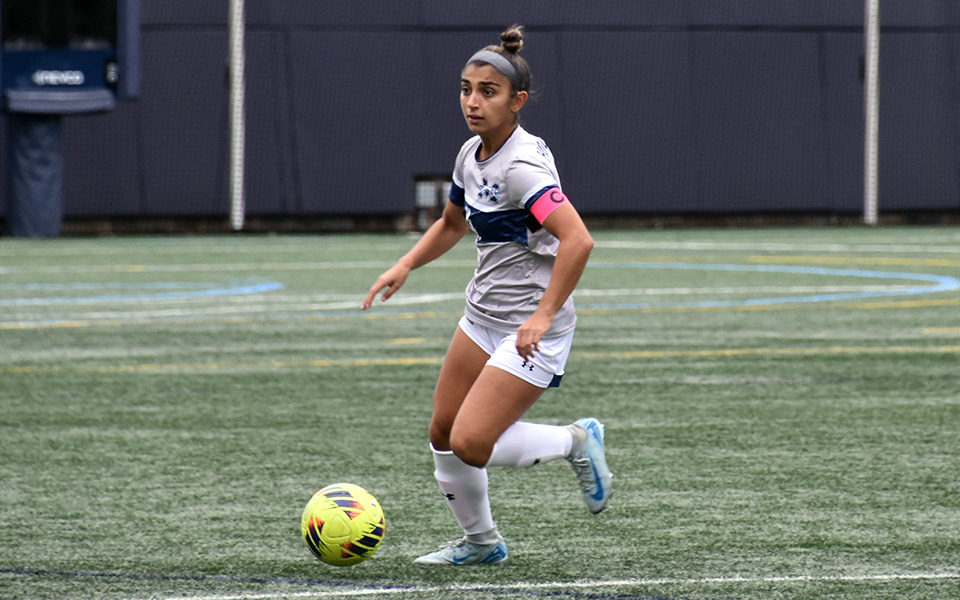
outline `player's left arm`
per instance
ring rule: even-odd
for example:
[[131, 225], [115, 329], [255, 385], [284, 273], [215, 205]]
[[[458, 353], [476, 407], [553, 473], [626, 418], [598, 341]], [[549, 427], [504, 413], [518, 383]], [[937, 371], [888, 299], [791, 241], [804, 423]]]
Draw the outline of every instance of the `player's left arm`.
[[[559, 188], [555, 188], [546, 192], [537, 202], [547, 203], [549, 210], [541, 222], [542, 226], [560, 241], [552, 272], [551, 280], [533, 315], [517, 331], [517, 350], [523, 357], [529, 359], [538, 348], [538, 344], [543, 335], [549, 330], [554, 318], [574, 290], [585, 268], [594, 244], [593, 240], [579, 214]], [[537, 217], [538, 211], [535, 206], [532, 211]]]

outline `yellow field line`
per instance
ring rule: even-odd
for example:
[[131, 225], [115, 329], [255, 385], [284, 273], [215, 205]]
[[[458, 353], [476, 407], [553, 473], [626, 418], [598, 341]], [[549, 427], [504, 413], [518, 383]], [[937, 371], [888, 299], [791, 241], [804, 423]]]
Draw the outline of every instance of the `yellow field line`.
[[[184, 325], [206, 323], [235, 323], [280, 322], [293, 320], [308, 321], [323, 321], [353, 319], [358, 316], [338, 315], [312, 315], [297, 317], [233, 317], [202, 319], [185, 319], [173, 321], [155, 320], [157, 321], [141, 320], [126, 321], [118, 319], [104, 320], [78, 320], [26, 323], [19, 322], [0, 323], [0, 330], [25, 330], [71, 328], [102, 327], [169, 325]], [[362, 315], [358, 317], [369, 320], [409, 320], [423, 318], [454, 318], [462, 315], [462, 311], [440, 312], [431, 311], [419, 313], [412, 312]]]
[[322, 367], [404, 366], [419, 365], [436, 365], [442, 361], [442, 357], [414, 358], [364, 359], [282, 361], [279, 360], [195, 363], [146, 363], [142, 364], [71, 366], [72, 367], [31, 365], [6, 367], [3, 371], [14, 374], [56, 372], [122, 373], [165, 372], [219, 370], [238, 370], [271, 368], [280, 369]]
[[872, 347], [866, 346], [811, 348], [750, 348], [676, 351], [672, 350], [660, 351], [637, 351], [602, 353], [579, 353], [579, 357], [595, 359], [679, 358], [694, 357], [726, 357], [749, 356], [820, 356], [844, 354], [908, 354], [931, 353], [960, 353], [960, 345], [944, 345], [942, 346], [884, 346]]
[[889, 309], [912, 308], [949, 306], [956, 306], [960, 305], [960, 298], [956, 299], [939, 299], [917, 300], [885, 301], [865, 302], [842, 304], [837, 305], [847, 308], [874, 310], [872, 309]]
[[960, 327], [931, 327], [922, 329], [922, 333], [931, 335], [942, 334], [960, 334]]
[[[52, 323], [16, 323], [0, 324], [0, 330], [26, 330], [56, 328], [81, 328], [91, 326], [93, 323], [89, 321], [61, 321]], [[117, 323], [107, 323], [112, 325]], [[135, 324], [131, 322], [126, 324]]]
[[735, 312], [749, 312], [795, 310], [803, 308], [816, 308], [816, 310], [841, 309], [873, 310], [882, 309], [902, 309], [951, 306], [960, 306], [960, 298], [947, 299], [899, 300], [894, 301], [886, 300], [851, 302], [819, 303], [815, 306], [808, 303], [792, 303], [737, 306], [662, 307], [603, 308], [599, 309], [582, 308], [578, 309], [578, 314], [617, 314], [621, 313], [708, 312], [724, 311]]

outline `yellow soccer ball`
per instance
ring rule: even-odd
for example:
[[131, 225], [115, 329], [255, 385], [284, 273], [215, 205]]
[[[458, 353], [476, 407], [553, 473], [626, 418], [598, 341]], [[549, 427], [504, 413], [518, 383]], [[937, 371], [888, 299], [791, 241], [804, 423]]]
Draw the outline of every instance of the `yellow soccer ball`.
[[325, 487], [314, 494], [304, 509], [301, 520], [301, 534], [307, 546], [320, 561], [335, 566], [349, 566], [360, 562], [372, 556], [382, 541], [385, 531], [385, 521], [382, 507], [375, 497], [360, 486], [347, 483], [339, 483]]

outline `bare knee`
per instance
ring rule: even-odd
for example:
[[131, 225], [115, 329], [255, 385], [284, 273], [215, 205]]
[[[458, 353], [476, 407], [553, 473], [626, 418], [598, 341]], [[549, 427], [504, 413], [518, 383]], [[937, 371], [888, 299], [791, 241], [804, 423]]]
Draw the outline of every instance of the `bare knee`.
[[432, 423], [431, 424], [429, 434], [430, 442], [431, 446], [434, 450], [442, 452], [451, 450], [450, 443], [449, 430], [446, 430]]
[[430, 441], [433, 449], [440, 452], [451, 451], [466, 464], [480, 468], [486, 465], [492, 452], [492, 446], [488, 446], [482, 440], [474, 439], [463, 433], [452, 434], [450, 429], [432, 421], [430, 428]]
[[479, 468], [485, 467], [489, 460], [493, 450], [493, 445], [483, 439], [473, 437], [467, 434], [457, 432], [450, 436], [449, 440], [450, 448], [459, 459], [469, 465]]

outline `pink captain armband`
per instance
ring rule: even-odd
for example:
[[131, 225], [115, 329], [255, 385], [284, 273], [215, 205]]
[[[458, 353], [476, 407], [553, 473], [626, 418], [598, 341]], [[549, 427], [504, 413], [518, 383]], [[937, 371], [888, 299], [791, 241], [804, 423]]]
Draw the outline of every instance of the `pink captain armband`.
[[530, 208], [530, 212], [541, 225], [552, 212], [564, 204], [569, 203], [567, 196], [558, 188], [554, 187], [547, 191], [538, 198]]

